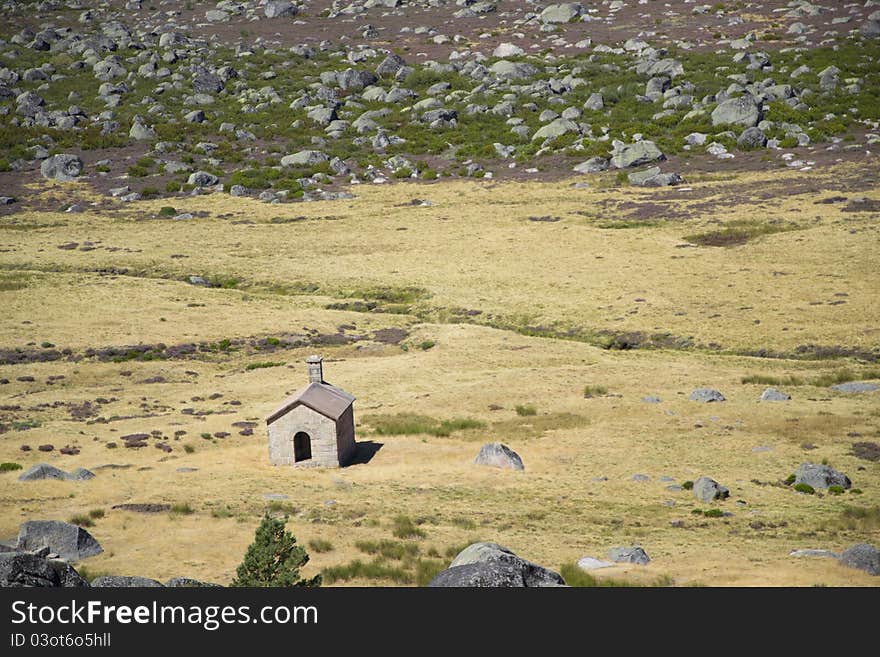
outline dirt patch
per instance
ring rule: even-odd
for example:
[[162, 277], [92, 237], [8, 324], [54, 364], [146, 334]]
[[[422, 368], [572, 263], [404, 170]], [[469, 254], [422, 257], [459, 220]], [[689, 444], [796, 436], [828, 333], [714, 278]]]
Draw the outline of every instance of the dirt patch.
[[124, 504], [115, 505], [111, 507], [114, 510], [129, 511], [139, 513], [160, 513], [170, 511], [171, 505], [167, 504], [153, 503], [126, 503]]
[[880, 444], [866, 441], [853, 443], [851, 450], [852, 455], [858, 458], [874, 462], [880, 461]]

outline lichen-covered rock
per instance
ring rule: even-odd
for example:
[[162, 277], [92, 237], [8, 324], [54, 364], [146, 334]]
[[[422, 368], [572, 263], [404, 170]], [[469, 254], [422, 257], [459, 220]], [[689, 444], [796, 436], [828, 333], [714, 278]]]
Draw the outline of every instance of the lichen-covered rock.
[[447, 569], [439, 573], [428, 585], [434, 587], [539, 587], [564, 585], [564, 580], [559, 574], [533, 563], [520, 558], [507, 548], [491, 542], [481, 542], [470, 545], [459, 553]]
[[644, 140], [630, 144], [618, 144], [610, 160], [612, 166], [621, 169], [631, 167], [639, 166], [657, 161], [666, 160], [665, 156], [656, 145], [653, 141]]
[[70, 181], [81, 175], [83, 168], [83, 162], [78, 156], [71, 154], [58, 154], [47, 158], [41, 163], [40, 170], [43, 177], [61, 182], [65, 182]]
[[0, 588], [47, 587], [88, 587], [88, 584], [67, 561], [48, 558], [48, 548], [33, 552], [14, 551], [0, 553]]
[[46, 547], [52, 552], [69, 561], [77, 561], [84, 558], [99, 554], [104, 551], [97, 540], [86, 530], [76, 525], [56, 520], [34, 520], [23, 523], [20, 527], [18, 541], [18, 550], [34, 550]]
[[163, 585], [156, 580], [148, 578], [136, 576], [124, 576], [106, 575], [97, 577], [90, 583], [93, 588], [132, 588], [155, 587], [162, 587]]
[[762, 117], [761, 107], [751, 95], [744, 95], [739, 97], [726, 100], [718, 104], [716, 108], [712, 111], [711, 118], [713, 126], [726, 125], [739, 125], [745, 127], [752, 127], [757, 125]]
[[650, 559], [644, 549], [637, 546], [631, 547], [613, 547], [608, 550], [608, 558], [612, 561], [618, 563], [630, 563], [642, 565], [648, 564]]
[[725, 401], [725, 398], [721, 392], [717, 390], [705, 388], [698, 388], [693, 391], [689, 397], [690, 400], [704, 403], [719, 402]]
[[842, 565], [864, 571], [871, 575], [880, 575], [880, 552], [870, 544], [863, 543], [854, 545], [843, 552], [840, 556], [839, 561]]
[[475, 464], [508, 469], [523, 470], [524, 468], [522, 461], [518, 454], [506, 446], [498, 442], [483, 445], [474, 461]]
[[852, 485], [850, 480], [846, 475], [835, 470], [829, 466], [823, 464], [801, 463], [795, 472], [795, 485], [800, 484], [805, 484], [810, 486], [815, 489], [825, 489], [831, 486], [839, 486], [845, 489], [849, 489]]
[[702, 476], [694, 482], [693, 489], [693, 493], [696, 498], [705, 503], [718, 499], [724, 499], [729, 497], [729, 490], [714, 480], [706, 476]]

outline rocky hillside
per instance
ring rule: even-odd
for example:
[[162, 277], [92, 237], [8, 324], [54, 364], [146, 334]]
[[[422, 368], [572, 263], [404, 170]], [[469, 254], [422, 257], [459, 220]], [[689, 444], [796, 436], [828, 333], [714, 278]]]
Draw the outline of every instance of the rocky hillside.
[[126, 200], [213, 190], [277, 201], [337, 198], [349, 184], [446, 177], [555, 177], [619, 169], [618, 183], [670, 186], [697, 172], [731, 168], [811, 167], [844, 159], [864, 159], [880, 137], [880, 3], [790, 2], [597, 1], [559, 4], [514, 1], [422, 0], [200, 2], [43, 0], [0, 4], [4, 27], [0, 35], [0, 185], [7, 213], [28, 204], [23, 186], [40, 178], [88, 180], [98, 191]]

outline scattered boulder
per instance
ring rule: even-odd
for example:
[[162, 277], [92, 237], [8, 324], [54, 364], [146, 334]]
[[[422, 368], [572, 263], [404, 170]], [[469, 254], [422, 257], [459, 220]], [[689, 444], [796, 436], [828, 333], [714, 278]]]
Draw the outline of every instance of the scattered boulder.
[[846, 475], [835, 470], [829, 466], [821, 464], [805, 463], [801, 463], [795, 472], [795, 477], [794, 484], [805, 484], [810, 486], [815, 489], [826, 489], [831, 486], [839, 486], [845, 489], [851, 488], [851, 481]]
[[612, 562], [619, 563], [632, 563], [641, 565], [645, 565], [649, 563], [650, 559], [642, 547], [634, 546], [632, 547], [613, 547], [608, 550], [608, 557]]
[[552, 140], [569, 133], [579, 133], [579, 127], [577, 123], [571, 120], [562, 118], [557, 118], [537, 130], [532, 137], [532, 141], [541, 140]]
[[105, 575], [94, 578], [91, 583], [92, 588], [133, 588], [156, 587], [163, 587], [163, 584], [153, 579], [135, 576], [127, 576]]
[[524, 50], [515, 44], [507, 43], [501, 43], [496, 47], [492, 53], [494, 57], [502, 58], [519, 56], [524, 54]]
[[597, 559], [589, 556], [585, 556], [578, 560], [576, 564], [581, 570], [588, 571], [595, 570], [614, 566], [614, 563]]
[[280, 162], [282, 166], [314, 166], [330, 159], [325, 153], [315, 150], [304, 150], [290, 155], [284, 156]]
[[511, 80], [528, 78], [534, 75], [538, 72], [537, 68], [529, 64], [521, 62], [512, 62], [508, 60], [500, 60], [489, 66], [489, 71], [496, 77], [503, 80]]
[[523, 470], [524, 468], [522, 461], [518, 454], [506, 446], [498, 442], [483, 445], [474, 461], [475, 464], [480, 465], [517, 470]]
[[428, 584], [432, 587], [536, 587], [564, 585], [564, 580], [559, 574], [521, 558], [505, 547], [489, 542], [473, 543], [458, 554], [446, 570], [442, 571]]
[[798, 549], [790, 552], [789, 556], [800, 558], [805, 557], [832, 558], [839, 558], [838, 554], [828, 550], [820, 549]]
[[615, 142], [615, 149], [610, 161], [611, 165], [620, 169], [639, 166], [657, 161], [666, 160], [665, 156], [656, 145], [655, 142], [644, 140], [627, 145], [620, 142]]
[[49, 550], [44, 548], [40, 550], [29, 552], [20, 551], [0, 552], [0, 588], [49, 587], [89, 587], [88, 583], [80, 576], [74, 568], [64, 560], [49, 558]]
[[757, 125], [762, 117], [761, 107], [750, 94], [730, 99], [720, 102], [712, 112], [711, 117], [713, 126], [726, 125], [740, 125], [746, 127], [752, 127]]
[[635, 186], [653, 187], [673, 186], [679, 184], [683, 181], [682, 177], [677, 173], [662, 173], [659, 167], [652, 167], [644, 170], [631, 173], [627, 176], [629, 183]]
[[65, 182], [70, 181], [79, 176], [83, 170], [83, 162], [78, 156], [71, 154], [58, 154], [47, 158], [41, 163], [40, 170], [43, 177], [61, 182]]
[[720, 391], [707, 388], [698, 388], [693, 391], [689, 397], [690, 400], [704, 403], [719, 402], [725, 401], [725, 398]]
[[270, 0], [264, 8], [264, 15], [268, 18], [273, 19], [271, 18], [293, 17], [299, 12], [299, 8], [288, 0]]
[[787, 401], [791, 399], [791, 396], [774, 388], [770, 387], [765, 389], [761, 394], [760, 401], [773, 401], [771, 402]]
[[862, 543], [853, 546], [847, 549], [840, 555], [839, 562], [843, 565], [852, 568], [858, 569], [875, 576], [880, 575], [880, 552], [870, 544]]
[[564, 3], [560, 4], [552, 4], [545, 7], [539, 16], [539, 20], [545, 24], [562, 24], [570, 22], [582, 15], [584, 11], [584, 7], [579, 3]]
[[44, 463], [40, 463], [32, 466], [23, 472], [18, 478], [19, 481], [33, 481], [51, 479], [55, 479], [64, 480], [68, 479], [68, 473], [55, 467]]
[[859, 393], [876, 391], [880, 387], [876, 384], [868, 382], [847, 382], [839, 384], [833, 385], [832, 384], [831, 389], [837, 392], [850, 393]]
[[19, 550], [32, 550], [47, 547], [54, 553], [69, 561], [75, 561], [102, 553], [103, 549], [95, 538], [87, 531], [79, 526], [61, 521], [49, 520], [34, 520], [23, 523], [20, 527], [17, 546]]
[[188, 177], [187, 184], [197, 187], [208, 187], [217, 185], [219, 183], [219, 179], [216, 175], [203, 171], [195, 171]]
[[573, 170], [578, 173], [595, 173], [604, 171], [609, 168], [609, 160], [606, 158], [597, 156], [590, 159], [575, 166]]
[[714, 480], [706, 476], [702, 476], [694, 482], [693, 489], [693, 493], [696, 498], [705, 503], [718, 499], [725, 499], [729, 497], [729, 490]]
[[222, 586], [214, 583], [210, 583], [186, 577], [175, 577], [168, 580], [164, 583], [164, 587], [187, 588], [220, 587]]
[[767, 143], [767, 138], [763, 131], [756, 127], [752, 126], [747, 128], [741, 133], [737, 139], [737, 144], [740, 149], [745, 150], [752, 150], [764, 147]]

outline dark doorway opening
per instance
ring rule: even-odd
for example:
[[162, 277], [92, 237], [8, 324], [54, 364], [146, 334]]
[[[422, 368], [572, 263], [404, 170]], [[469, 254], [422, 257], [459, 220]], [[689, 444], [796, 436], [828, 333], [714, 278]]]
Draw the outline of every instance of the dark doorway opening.
[[310, 436], [304, 432], [297, 432], [294, 437], [294, 462], [299, 462], [311, 459], [312, 455], [311, 450], [311, 443]]

